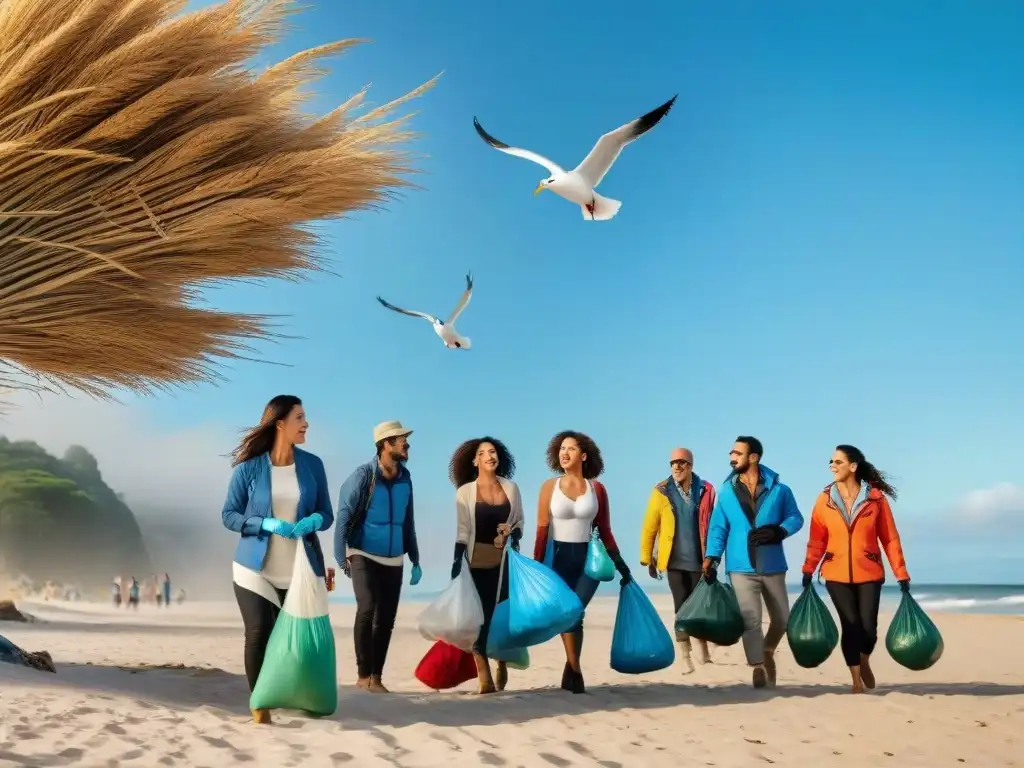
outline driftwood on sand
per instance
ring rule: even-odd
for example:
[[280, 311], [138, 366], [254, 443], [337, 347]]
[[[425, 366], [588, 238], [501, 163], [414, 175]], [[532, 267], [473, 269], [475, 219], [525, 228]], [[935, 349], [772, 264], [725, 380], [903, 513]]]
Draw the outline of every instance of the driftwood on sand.
[[364, 91], [319, 118], [301, 113], [306, 87], [321, 74], [320, 61], [361, 41], [346, 40], [305, 51], [257, 73], [250, 68], [253, 58], [282, 35], [294, 7], [290, 0], [233, 0], [184, 15], [185, 0], [0, 0], [0, 386], [15, 388], [75, 388], [103, 397], [120, 388], [140, 392], [216, 379], [218, 362], [245, 355], [254, 340], [272, 337], [267, 317], [198, 307], [199, 289], [211, 283], [247, 278], [295, 277], [324, 267], [310, 223], [380, 206], [406, 183], [412, 157], [395, 147], [410, 138], [393, 109], [432, 86], [434, 79], [394, 102], [358, 114]]

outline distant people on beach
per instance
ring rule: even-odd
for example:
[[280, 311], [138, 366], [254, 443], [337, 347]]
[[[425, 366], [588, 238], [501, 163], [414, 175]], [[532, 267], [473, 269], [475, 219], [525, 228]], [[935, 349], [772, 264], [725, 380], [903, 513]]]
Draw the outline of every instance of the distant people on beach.
[[[660, 580], [665, 574], [673, 598], [674, 614], [678, 612], [701, 579], [709, 525], [716, 498], [714, 487], [695, 474], [693, 452], [686, 448], [675, 448], [669, 456], [670, 476], [656, 485], [650, 495], [641, 533], [641, 565], [647, 566], [651, 577]], [[684, 674], [694, 673], [691, 641], [685, 630], [675, 632]], [[711, 662], [707, 641], [698, 640], [699, 662], [705, 664]]]
[[[290, 395], [278, 395], [267, 404], [259, 424], [247, 433], [233, 453], [233, 472], [222, 514], [222, 522], [227, 529], [239, 535], [232, 568], [234, 591], [244, 625], [244, 665], [250, 692], [254, 689], [262, 667], [268, 642], [290, 584], [297, 556], [306, 556], [317, 577], [325, 578], [325, 563], [317, 533], [330, 527], [334, 520], [324, 465], [320, 458], [297, 447], [305, 442], [308, 423], [301, 399]], [[253, 721], [263, 725], [271, 722], [270, 711], [263, 709], [252, 710]]]
[[[802, 528], [803, 518], [790, 488], [781, 482], [778, 474], [762, 464], [763, 446], [756, 437], [738, 436], [730, 452], [730, 464], [732, 471], [720, 490], [710, 521], [703, 571], [710, 580], [715, 579], [721, 558], [725, 556], [726, 568], [744, 619], [745, 631], [742, 641], [747, 663], [752, 669], [752, 683], [755, 688], [774, 687], [777, 678], [775, 652], [786, 631], [790, 608], [786, 583], [787, 565], [782, 542]], [[770, 623], [766, 634], [762, 628], [762, 601], [768, 611]]]
[[508, 577], [501, 578], [503, 553], [506, 541], [517, 551], [523, 533], [524, 515], [519, 487], [511, 479], [515, 470], [515, 460], [506, 445], [492, 436], [467, 440], [456, 449], [449, 463], [449, 478], [456, 488], [456, 513], [457, 531], [451, 577], [456, 579], [467, 559], [473, 582], [482, 605], [485, 619], [473, 648], [480, 695], [504, 690], [509, 679], [505, 661], [497, 661], [493, 676], [486, 650], [492, 615], [497, 604], [508, 599]]
[[128, 607], [137, 611], [140, 599], [140, 582], [134, 577], [132, 577], [129, 586]]
[[887, 497], [895, 501], [897, 493], [884, 474], [868, 461], [860, 450], [851, 445], [838, 445], [828, 463], [834, 479], [820, 494], [813, 508], [803, 570], [803, 586], [809, 586], [818, 567], [839, 618], [841, 630], [840, 648], [852, 679], [852, 693], [860, 693], [875, 687], [876, 682], [869, 659], [877, 643], [877, 625], [881, 591], [886, 576], [881, 556], [883, 549], [902, 591], [909, 591], [910, 582], [900, 538]]
[[113, 578], [111, 585], [111, 595], [112, 603], [115, 608], [119, 608], [122, 604], [122, 579], [120, 575], [118, 575]]
[[171, 600], [171, 581], [168, 573], [164, 572], [159, 579], [159, 587], [156, 598], [157, 604], [169, 607]]
[[[606, 488], [595, 479], [603, 472], [604, 464], [599, 448], [589, 436], [577, 431], [563, 431], [553, 437], [546, 450], [548, 468], [558, 476], [544, 481], [539, 494], [534, 559], [549, 565], [577, 595], [586, 609], [600, 583], [585, 573], [586, 558], [592, 531], [597, 530], [601, 540], [622, 578], [631, 579], [629, 568], [623, 560], [611, 530], [609, 503]], [[566, 657], [560, 687], [575, 694], [586, 693], [580, 660], [584, 636], [582, 614], [576, 625], [561, 636]]]
[[356, 468], [341, 486], [338, 505], [338, 522], [334, 534], [335, 555], [338, 565], [351, 580], [357, 606], [353, 632], [357, 670], [357, 687], [376, 693], [389, 692], [382, 680], [403, 584], [404, 561], [407, 554], [412, 564], [410, 586], [418, 584], [422, 576], [415, 525], [412, 476], [405, 465], [409, 457], [411, 429], [405, 428], [399, 420], [379, 423], [372, 432], [377, 454], [374, 459]]

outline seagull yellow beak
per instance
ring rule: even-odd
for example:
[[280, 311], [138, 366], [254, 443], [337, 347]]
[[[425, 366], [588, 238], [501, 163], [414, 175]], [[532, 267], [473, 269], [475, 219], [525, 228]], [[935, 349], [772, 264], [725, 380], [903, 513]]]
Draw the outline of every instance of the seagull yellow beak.
[[538, 184], [537, 188], [533, 191], [533, 195], [535, 196], [542, 192], [545, 187], [544, 183], [543, 182], [539, 184]]

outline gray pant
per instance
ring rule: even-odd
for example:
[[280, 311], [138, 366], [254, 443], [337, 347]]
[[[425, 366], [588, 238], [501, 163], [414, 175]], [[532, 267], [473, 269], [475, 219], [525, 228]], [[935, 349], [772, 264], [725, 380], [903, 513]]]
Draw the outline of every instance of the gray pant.
[[[729, 577], [733, 586], [745, 624], [745, 630], [742, 640], [748, 664], [753, 665], [763, 664], [766, 649], [774, 652], [785, 634], [790, 611], [784, 573], [765, 575], [733, 573]], [[769, 627], [766, 635], [762, 630], [762, 598], [769, 614]]]

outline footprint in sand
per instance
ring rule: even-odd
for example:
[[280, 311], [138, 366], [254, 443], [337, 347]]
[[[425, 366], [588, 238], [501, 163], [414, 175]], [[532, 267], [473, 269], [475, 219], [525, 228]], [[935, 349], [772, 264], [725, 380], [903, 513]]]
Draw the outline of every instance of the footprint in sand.
[[491, 766], [502, 766], [507, 765], [507, 760], [499, 755], [494, 753], [481, 750], [477, 752], [477, 757], [481, 764]]

